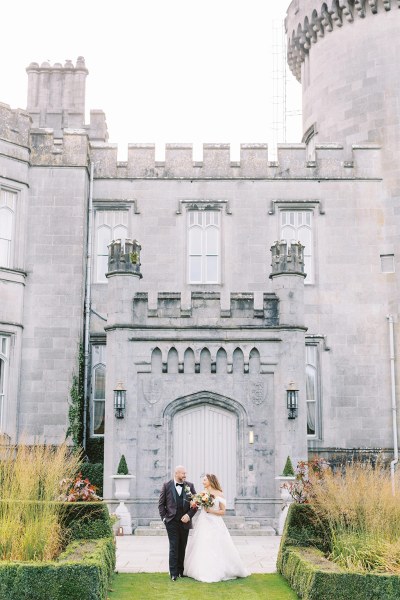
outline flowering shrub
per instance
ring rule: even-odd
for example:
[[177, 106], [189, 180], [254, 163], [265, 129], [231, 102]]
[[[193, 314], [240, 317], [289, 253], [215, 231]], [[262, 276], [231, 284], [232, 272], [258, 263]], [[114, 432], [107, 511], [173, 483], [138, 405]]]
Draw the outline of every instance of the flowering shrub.
[[194, 495], [192, 493], [191, 496], [191, 501], [190, 503], [192, 507], [202, 508], [203, 507], [208, 508], [213, 506], [214, 504], [215, 496], [205, 491]]
[[296, 477], [295, 481], [285, 483], [281, 486], [288, 490], [294, 501], [300, 504], [309, 503], [312, 501], [313, 495], [313, 486], [321, 482], [327, 469], [329, 468], [329, 464], [323, 459], [316, 457], [310, 461], [299, 461], [296, 470], [295, 477]]
[[82, 479], [82, 473], [79, 473], [75, 479], [64, 479], [60, 482], [60, 486], [62, 493], [60, 497], [60, 500], [68, 502], [85, 502], [100, 501], [101, 499], [96, 493], [97, 488], [89, 482], [89, 478]]

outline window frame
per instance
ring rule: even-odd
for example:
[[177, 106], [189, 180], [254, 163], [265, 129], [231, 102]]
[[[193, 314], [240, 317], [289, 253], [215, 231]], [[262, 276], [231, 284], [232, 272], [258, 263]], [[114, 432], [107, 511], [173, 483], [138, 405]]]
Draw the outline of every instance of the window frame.
[[[279, 240], [286, 239], [288, 244], [292, 241], [299, 241], [298, 237], [298, 232], [300, 228], [308, 228], [310, 235], [310, 244], [308, 249], [305, 245], [304, 257], [309, 257], [310, 270], [305, 263], [305, 270], [306, 276], [304, 280], [304, 285], [315, 285], [316, 281], [315, 254], [315, 218], [313, 206], [282, 205], [279, 209], [279, 219], [278, 223], [279, 231]], [[295, 213], [296, 224], [284, 225], [282, 221], [283, 217], [283, 213]], [[295, 228], [297, 237], [289, 239], [283, 235], [283, 228], [287, 226]], [[302, 214], [310, 214], [311, 223], [309, 226], [305, 223], [298, 224], [298, 219], [297, 215]]]
[[[10, 336], [2, 332], [0, 334], [0, 361], [2, 368], [0, 365], [0, 433], [6, 433], [5, 426], [7, 415], [7, 399], [9, 367], [10, 347]], [[3, 353], [3, 343], [5, 347], [5, 351]]]
[[[91, 349], [91, 371], [90, 394], [90, 426], [89, 428], [90, 438], [104, 438], [105, 434], [105, 416], [106, 394], [106, 387], [104, 387], [104, 399], [95, 398], [95, 393], [96, 371], [100, 368], [104, 368], [105, 386], [106, 386], [107, 369], [106, 368], [106, 344], [92, 344]], [[104, 433], [95, 433], [94, 429], [95, 417], [95, 404], [102, 402], [104, 406]], [[99, 358], [95, 363], [93, 359], [94, 355], [94, 352], [97, 347], [99, 350]]]
[[[126, 234], [125, 238], [120, 238], [116, 237], [115, 239], [127, 239], [132, 238], [132, 207], [131, 205], [133, 202], [135, 211], [137, 213], [135, 200], [128, 203], [118, 204], [114, 205], [110, 203], [105, 203], [98, 201], [93, 203], [93, 218], [92, 255], [92, 284], [107, 284], [107, 279], [99, 279], [99, 256], [108, 257], [108, 250], [106, 254], [99, 254], [98, 249], [98, 232], [101, 227], [108, 227], [111, 231], [111, 237], [110, 242], [114, 239], [113, 232], [119, 227], [126, 227]], [[123, 223], [114, 223], [112, 226], [105, 223], [98, 225], [99, 213], [103, 213], [126, 213], [127, 217], [126, 221], [126, 225]]]
[[[12, 214], [11, 233], [11, 237], [8, 241], [9, 241], [8, 257], [7, 264], [0, 264], [0, 268], [13, 269], [16, 267], [16, 258], [17, 220], [17, 213], [18, 205], [19, 191], [8, 186], [0, 185], [0, 211], [7, 210]], [[14, 205], [11, 209], [7, 204], [5, 198], [3, 200], [3, 194], [12, 194], [14, 197], [13, 201]], [[7, 241], [7, 237], [1, 239]]]
[[[309, 440], [322, 440], [322, 391], [321, 372], [320, 341], [312, 340], [306, 340], [305, 365], [305, 369], [306, 385], [305, 390], [306, 416], [307, 438]], [[314, 401], [308, 399], [307, 386], [307, 371], [312, 369], [315, 373], [315, 381], [314, 385], [315, 399]], [[308, 406], [311, 401], [315, 403], [314, 415], [315, 421], [315, 429], [314, 433], [308, 433]], [[315, 359], [314, 363], [310, 363], [307, 348], [315, 348]]]
[[[205, 206], [204, 208], [200, 206], [188, 207], [187, 212], [186, 234], [187, 244], [186, 262], [187, 282], [190, 285], [220, 285], [222, 281], [221, 268], [221, 254], [222, 212], [219, 206]], [[191, 233], [195, 228], [199, 228], [201, 232], [201, 253], [195, 253], [191, 251]], [[209, 252], [207, 248], [207, 232], [215, 228], [217, 235], [216, 252]], [[216, 257], [216, 266], [217, 276], [215, 280], [209, 280], [208, 275], [208, 257]], [[200, 257], [201, 276], [199, 280], [192, 279], [192, 258]], [[210, 223], [206, 223], [207, 214], [217, 215], [217, 219], [213, 219]], [[191, 215], [197, 215], [197, 222], [191, 223]], [[201, 223], [199, 223], [199, 216], [201, 215]]]

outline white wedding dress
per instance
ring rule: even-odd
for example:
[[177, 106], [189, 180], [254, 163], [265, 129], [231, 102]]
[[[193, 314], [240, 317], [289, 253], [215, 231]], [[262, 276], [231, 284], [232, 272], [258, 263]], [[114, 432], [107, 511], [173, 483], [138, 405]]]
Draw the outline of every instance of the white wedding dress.
[[[202, 510], [196, 520], [193, 532], [189, 537], [184, 564], [184, 575], [199, 581], [210, 583], [243, 577], [250, 575], [244, 566], [222, 517]], [[225, 504], [226, 500], [221, 497], [216, 497], [213, 509], [218, 510], [221, 503]]]

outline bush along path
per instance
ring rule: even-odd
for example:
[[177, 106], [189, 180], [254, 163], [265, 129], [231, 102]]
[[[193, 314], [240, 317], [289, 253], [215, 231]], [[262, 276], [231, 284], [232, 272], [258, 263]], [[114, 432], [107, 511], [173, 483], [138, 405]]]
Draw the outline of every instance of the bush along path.
[[142, 600], [204, 600], [204, 598], [218, 598], [218, 600], [262, 600], [297, 600], [297, 596], [290, 588], [284, 578], [277, 574], [254, 574], [247, 578], [209, 584], [198, 582], [188, 578], [182, 578], [173, 583], [166, 573], [137, 573], [135, 574], [116, 574], [111, 584], [111, 588], [108, 596], [109, 600], [131, 600], [135, 598]]

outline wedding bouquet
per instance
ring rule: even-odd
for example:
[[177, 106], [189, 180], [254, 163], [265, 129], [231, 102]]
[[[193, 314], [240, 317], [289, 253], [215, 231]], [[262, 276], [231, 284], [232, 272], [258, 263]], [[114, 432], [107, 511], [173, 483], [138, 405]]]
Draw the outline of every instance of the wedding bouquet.
[[191, 498], [190, 503], [192, 507], [196, 506], [199, 509], [212, 507], [214, 504], [215, 496], [205, 491], [200, 493], [195, 494], [191, 494]]

